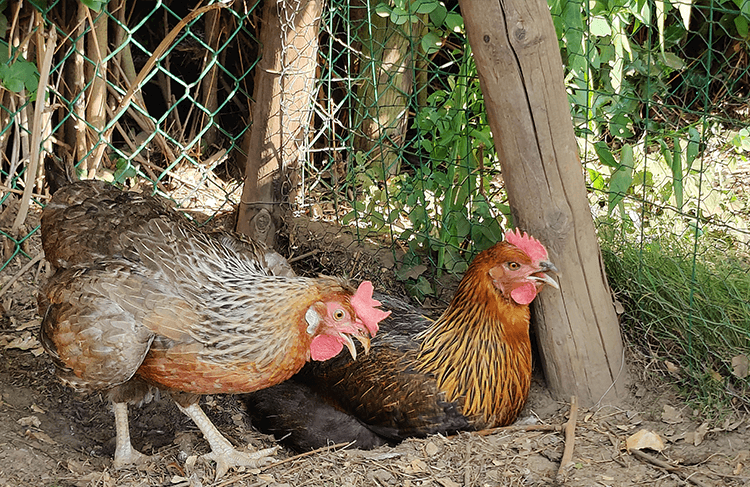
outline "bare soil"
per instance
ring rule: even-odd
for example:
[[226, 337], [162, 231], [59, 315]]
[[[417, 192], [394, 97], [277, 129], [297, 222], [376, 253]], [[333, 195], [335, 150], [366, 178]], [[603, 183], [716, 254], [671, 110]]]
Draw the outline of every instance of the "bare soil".
[[[42, 274], [37, 266], [23, 274], [0, 299], [3, 312], [0, 318], [0, 487], [137, 486], [385, 486], [552, 486], [558, 473], [566, 441], [562, 431], [534, 431], [522, 424], [489, 434], [473, 433], [408, 440], [399, 445], [366, 451], [339, 446], [301, 456], [280, 448], [277, 462], [260, 470], [232, 470], [224, 477], [215, 481], [213, 465], [199, 457], [209, 449], [195, 426], [165, 397], [131, 411], [131, 432], [135, 446], [153, 457], [142, 466], [113, 470], [114, 430], [111, 410], [101, 396], [77, 394], [57, 382], [51, 363], [35, 341], [40, 319], [36, 311], [35, 292]], [[678, 396], [669, 379], [648, 372], [652, 367], [631, 350], [632, 399], [625, 406], [602, 406], [578, 412], [571, 463], [562, 471], [565, 486], [668, 486], [691, 485], [732, 486], [750, 485], [750, 418], [737, 413], [706, 424]], [[353, 247], [351, 238], [340, 232], [331, 234], [312, 224], [293, 228], [290, 246], [298, 256], [317, 246], [318, 250], [311, 258], [328, 267], [333, 275], [345, 267], [351, 277], [376, 275], [376, 282], [388, 286], [387, 272], [394, 259], [389, 252], [370, 253]], [[205, 396], [202, 406], [223, 433], [240, 447], [259, 448], [274, 445], [273, 439], [254, 431], [240, 403], [233, 396]], [[571, 404], [551, 399], [541, 378], [537, 376], [522, 422], [559, 426], [566, 422]], [[627, 452], [626, 440], [640, 430], [655, 432], [664, 441], [663, 451], [643, 450], [648, 455], [671, 466], [671, 471]], [[3, 285], [25, 264], [16, 258], [0, 279]], [[30, 239], [28, 250], [31, 256], [40, 252], [38, 241]]]

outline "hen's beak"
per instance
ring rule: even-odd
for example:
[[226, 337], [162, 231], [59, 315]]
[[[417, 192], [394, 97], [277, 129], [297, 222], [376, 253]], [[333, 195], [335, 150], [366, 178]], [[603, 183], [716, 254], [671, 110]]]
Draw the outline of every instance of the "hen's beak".
[[542, 261], [540, 264], [541, 271], [528, 277], [530, 279], [535, 280], [544, 283], [548, 284], [556, 289], [559, 289], [559, 284], [550, 276], [545, 272], [552, 272], [559, 275], [559, 272], [555, 265], [548, 261]]
[[357, 333], [352, 335], [342, 333], [341, 336], [343, 340], [345, 345], [349, 351], [351, 356], [352, 356], [353, 360], [357, 360], [357, 349], [352, 337], [358, 340], [362, 345], [365, 351], [365, 354], [369, 353], [370, 348], [371, 344], [370, 342], [370, 338], [366, 333], [361, 334]]

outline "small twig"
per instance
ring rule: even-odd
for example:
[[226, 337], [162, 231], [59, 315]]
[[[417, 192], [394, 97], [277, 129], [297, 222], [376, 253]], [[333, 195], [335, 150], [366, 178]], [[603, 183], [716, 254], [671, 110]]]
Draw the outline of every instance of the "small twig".
[[[339, 448], [344, 448], [352, 445], [356, 442], [352, 441], [353, 442], [345, 442], [323, 447], [287, 458], [263, 467], [262, 470], [266, 470], [274, 467], [300, 459], [314, 454]], [[257, 475], [254, 473], [249, 473], [238, 476], [215, 485], [212, 487], [224, 487], [240, 480], [248, 478]]]
[[312, 256], [320, 252], [320, 249], [315, 249], [311, 251], [301, 255], [288, 259], [288, 263], [292, 263]]
[[15, 237], [26, 218], [28, 212], [41, 155], [41, 138], [43, 134], [42, 117], [46, 104], [46, 92], [53, 58], [57, 41], [57, 33], [54, 27], [48, 31], [48, 38], [40, 65], [40, 72], [31, 131], [31, 152], [25, 175], [26, 177], [24, 191], [16, 218], [10, 231], [11, 235]]
[[27, 271], [44, 257], [44, 252], [38, 254], [32, 259], [17, 273], [0, 289], [0, 297], [9, 289], [12, 284], [16, 281]]
[[671, 473], [674, 473], [684, 480], [693, 484], [699, 487], [708, 487], [707, 485], [699, 480], [694, 478], [690, 475], [686, 475], [679, 467], [670, 464], [641, 451], [633, 449], [635, 450], [629, 450], [632, 455], [641, 460], [646, 461], [656, 466], [664, 469]]
[[518, 432], [544, 431], [559, 432], [563, 431], [564, 425], [532, 424], [534, 425], [513, 425], [480, 430], [473, 433], [479, 436], [487, 436], [501, 431]]
[[565, 432], [565, 444], [563, 454], [558, 472], [555, 481], [556, 484], [561, 485], [564, 483], [566, 470], [572, 462], [575, 440], [575, 432], [577, 420], [578, 409], [577, 396], [572, 396], [571, 398], [569, 420], [564, 424]]
[[339, 448], [344, 449], [349, 446], [355, 444], [355, 440], [350, 442], [344, 442], [331, 445], [323, 447], [300, 454], [296, 455], [274, 463], [262, 468], [265, 470], [309, 456], [322, 452], [334, 450]]
[[[0, 191], [8, 192], [16, 194], [23, 195], [24, 194], [24, 190], [17, 189], [6, 186], [2, 184], [0, 184]], [[35, 198], [45, 200], [50, 198], [46, 195], [44, 195], [36, 193], [32, 193], [32, 196]]]

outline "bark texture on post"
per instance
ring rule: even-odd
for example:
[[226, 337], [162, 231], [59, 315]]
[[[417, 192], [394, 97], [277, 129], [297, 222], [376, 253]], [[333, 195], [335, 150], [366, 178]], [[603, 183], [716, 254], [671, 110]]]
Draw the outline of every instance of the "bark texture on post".
[[476, 63], [490, 123], [516, 225], [539, 239], [548, 249], [552, 260], [560, 270], [560, 292], [547, 289], [534, 302], [538, 341], [548, 386], [556, 399], [566, 401], [575, 394], [585, 407], [599, 403], [620, 403], [627, 395], [627, 369], [624, 363], [623, 344], [587, 200], [582, 168], [578, 155], [564, 83], [561, 57], [549, 9], [545, 0], [459, 0]]
[[238, 214], [237, 231], [263, 241], [272, 247], [280, 218], [279, 204], [294, 196], [299, 161], [306, 157], [307, 143], [307, 131], [310, 125], [317, 64], [319, 24], [324, 0], [287, 0], [264, 2], [260, 39], [262, 46], [262, 57], [258, 65], [254, 93], [255, 102], [252, 108], [253, 123], [250, 133], [244, 187]]

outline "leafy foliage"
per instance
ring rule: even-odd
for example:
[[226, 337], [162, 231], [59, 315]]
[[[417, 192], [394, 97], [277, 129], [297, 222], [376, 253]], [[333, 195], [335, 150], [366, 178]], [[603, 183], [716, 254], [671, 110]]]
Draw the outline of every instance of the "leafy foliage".
[[18, 93], [25, 90], [33, 96], [36, 92], [38, 86], [39, 74], [36, 65], [24, 59], [20, 54], [15, 59], [8, 56], [8, 44], [0, 40], [0, 84], [11, 92]]
[[352, 172], [350, 184], [359, 187], [364, 199], [353, 204], [354, 208], [345, 221], [349, 221], [366, 214], [372, 229], [383, 232], [393, 232], [408, 245], [400, 276], [419, 298], [434, 293], [431, 281], [421, 274], [428, 268], [427, 264], [441, 272], [463, 273], [475, 252], [487, 248], [502, 239], [502, 229], [507, 221], [509, 209], [497, 194], [500, 188], [497, 179], [499, 170], [474, 61], [466, 41], [462, 17], [456, 12], [448, 10], [443, 2], [432, 0], [396, 0], [376, 6], [376, 14], [385, 17], [406, 32], [424, 32], [418, 27], [405, 25], [409, 23], [426, 25], [426, 34], [419, 39], [420, 52], [427, 60], [439, 53], [440, 65], [434, 60], [429, 63], [429, 71], [439, 73], [428, 86], [417, 86], [416, 90], [426, 91], [422, 104], [414, 107], [411, 132], [416, 135], [408, 149], [414, 156], [401, 162], [402, 171], [383, 180], [383, 169], [367, 165], [364, 154], [355, 154], [357, 165]]

